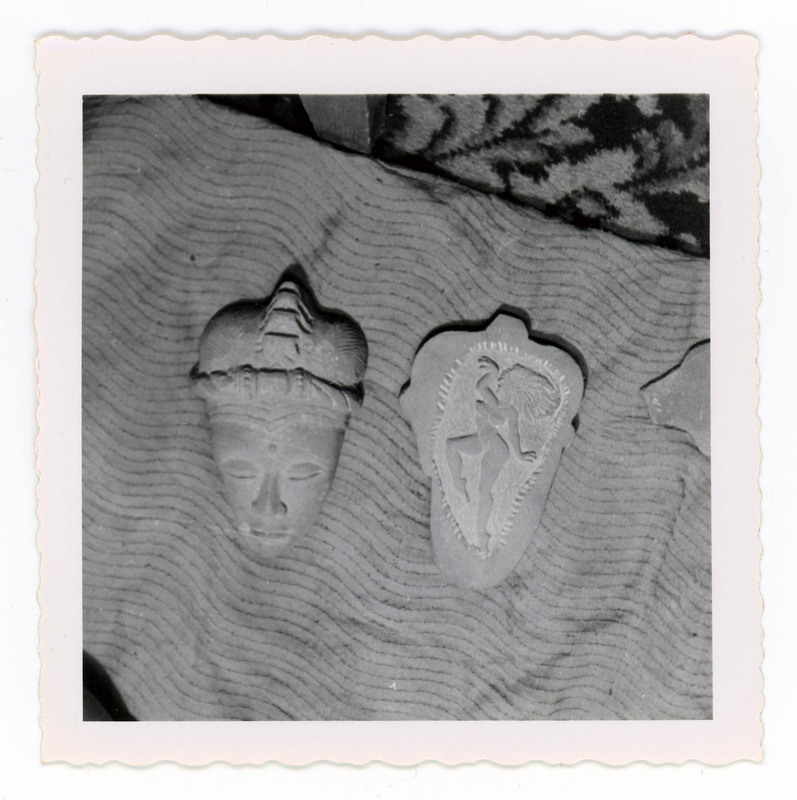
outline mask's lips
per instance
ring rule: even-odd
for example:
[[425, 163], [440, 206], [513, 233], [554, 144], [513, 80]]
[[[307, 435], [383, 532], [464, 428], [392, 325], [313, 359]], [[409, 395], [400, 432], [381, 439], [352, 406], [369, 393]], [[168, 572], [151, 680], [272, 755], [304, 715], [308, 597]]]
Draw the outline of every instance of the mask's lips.
[[292, 533], [289, 531], [284, 531], [270, 532], [252, 529], [251, 531], [251, 535], [265, 540], [270, 543], [279, 544], [284, 542], [291, 538]]
[[271, 544], [281, 544], [287, 542], [292, 536], [294, 532], [290, 529], [280, 529], [267, 531], [256, 529], [245, 523], [239, 527], [239, 533], [246, 535], [250, 535], [263, 540]]

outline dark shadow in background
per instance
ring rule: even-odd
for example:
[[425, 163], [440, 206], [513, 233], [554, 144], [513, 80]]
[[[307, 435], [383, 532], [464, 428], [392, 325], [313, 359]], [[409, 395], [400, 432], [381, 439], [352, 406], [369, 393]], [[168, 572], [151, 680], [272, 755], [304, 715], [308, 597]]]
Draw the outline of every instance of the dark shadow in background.
[[119, 692], [104, 667], [92, 656], [84, 651], [83, 656], [83, 721], [136, 721], [129, 711]]

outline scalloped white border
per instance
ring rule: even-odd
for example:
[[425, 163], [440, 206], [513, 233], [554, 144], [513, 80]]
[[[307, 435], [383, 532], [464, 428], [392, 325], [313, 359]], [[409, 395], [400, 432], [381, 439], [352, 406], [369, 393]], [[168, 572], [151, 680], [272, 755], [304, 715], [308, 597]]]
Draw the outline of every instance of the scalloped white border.
[[[758, 213], [755, 97], [757, 40], [746, 35], [707, 41], [696, 37], [600, 39], [595, 37], [494, 39], [482, 36], [445, 41], [428, 35], [404, 41], [378, 38], [233, 39], [217, 36], [188, 41], [161, 35], [138, 41], [105, 36], [97, 39], [45, 38], [38, 45], [40, 110], [36, 321], [39, 347], [39, 434], [41, 587], [39, 591], [43, 760], [93, 764], [116, 760], [136, 765], [169, 760], [191, 765], [213, 762], [304, 764], [320, 760], [360, 765], [374, 760], [403, 765], [433, 760], [449, 764], [487, 760], [507, 765], [529, 762], [568, 763], [588, 759], [617, 764], [638, 760], [674, 763], [695, 759], [711, 764], [761, 758], [761, 600], [759, 590], [759, 519], [756, 339]], [[711, 94], [712, 479], [715, 719], [701, 722], [449, 722], [287, 723], [281, 722], [83, 723], [79, 688], [81, 639], [80, 450], [81, 95], [95, 93], [383, 92], [597, 93], [706, 92]]]

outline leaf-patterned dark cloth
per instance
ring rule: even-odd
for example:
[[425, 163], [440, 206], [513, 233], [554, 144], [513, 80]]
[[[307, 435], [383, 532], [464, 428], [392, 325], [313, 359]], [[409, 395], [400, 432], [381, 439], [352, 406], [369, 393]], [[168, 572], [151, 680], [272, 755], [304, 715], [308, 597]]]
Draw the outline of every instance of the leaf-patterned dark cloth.
[[633, 240], [649, 242], [705, 256], [709, 255], [709, 103], [707, 95], [664, 94], [652, 95], [388, 95], [385, 123], [373, 154], [379, 158], [442, 174], [484, 191], [495, 192], [580, 226], [602, 228]]

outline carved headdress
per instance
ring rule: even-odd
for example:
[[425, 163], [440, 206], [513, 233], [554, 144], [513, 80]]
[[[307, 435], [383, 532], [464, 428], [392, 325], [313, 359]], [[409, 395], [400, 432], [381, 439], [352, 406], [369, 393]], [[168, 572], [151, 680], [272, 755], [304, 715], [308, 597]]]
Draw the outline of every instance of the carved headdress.
[[281, 280], [272, 295], [264, 300], [239, 302], [226, 306], [209, 321], [200, 340], [199, 360], [190, 373], [195, 389], [207, 402], [210, 416], [242, 413], [251, 418], [267, 418], [297, 414], [327, 417], [330, 423], [345, 427], [351, 412], [361, 405], [363, 393], [362, 381], [367, 361], [367, 342], [359, 325], [345, 315], [320, 309], [309, 289], [287, 277]]

